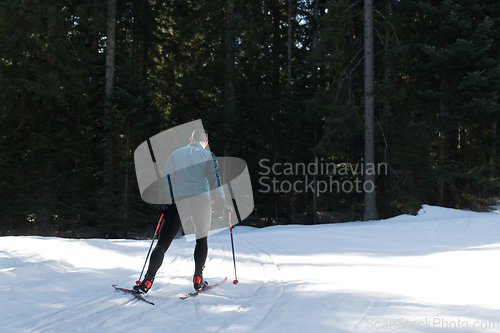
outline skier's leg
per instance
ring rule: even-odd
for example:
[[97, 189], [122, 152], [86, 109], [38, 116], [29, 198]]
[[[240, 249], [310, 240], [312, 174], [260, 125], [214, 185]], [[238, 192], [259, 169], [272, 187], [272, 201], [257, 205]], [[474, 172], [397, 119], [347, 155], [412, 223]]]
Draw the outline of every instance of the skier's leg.
[[211, 225], [211, 200], [209, 196], [203, 195], [199, 195], [193, 198], [193, 202], [191, 204], [193, 208], [191, 208], [192, 214], [191, 213], [193, 224], [195, 229], [196, 239], [206, 238], [210, 229]]
[[195, 290], [199, 290], [209, 284], [203, 279], [203, 270], [206, 260], [208, 252], [208, 245], [207, 238], [211, 223], [211, 201], [209, 196], [200, 195], [195, 198], [196, 204], [194, 211], [193, 209], [192, 219], [195, 230], [196, 238], [196, 244], [194, 252], [195, 270], [193, 281]]
[[208, 252], [208, 246], [207, 237], [203, 237], [196, 240], [196, 244], [194, 252], [195, 270], [195, 275], [200, 274], [202, 274], [202, 271], [206, 261], [206, 259]]
[[164, 255], [173, 240], [181, 228], [182, 226], [176, 206], [177, 205], [171, 205], [168, 210], [165, 217], [159, 232], [158, 242], [155, 247], [151, 255], [148, 269], [147, 274], [154, 277], [161, 266], [163, 262]]

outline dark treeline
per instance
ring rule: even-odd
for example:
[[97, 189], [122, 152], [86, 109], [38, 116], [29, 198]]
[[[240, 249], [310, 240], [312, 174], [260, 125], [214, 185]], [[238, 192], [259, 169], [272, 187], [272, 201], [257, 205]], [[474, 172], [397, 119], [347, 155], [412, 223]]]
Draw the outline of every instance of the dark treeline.
[[[368, 165], [362, 166], [365, 154], [364, 89], [364, 2], [356, 0], [266, 0], [261, 1], [117, 0], [0, 0], [0, 232], [36, 230], [39, 235], [60, 234], [83, 227], [99, 228], [103, 236], [134, 229], [149, 228], [155, 223], [156, 208], [142, 202], [135, 177], [133, 152], [140, 143], [161, 131], [200, 118], [211, 138], [210, 145], [216, 155], [236, 156], [246, 160], [252, 177], [255, 202], [254, 217], [270, 223], [315, 223], [363, 218], [363, 172], [368, 172]], [[373, 0], [374, 89], [374, 133], [377, 215], [382, 218], [416, 211], [422, 203], [471, 208], [499, 194], [497, 140], [497, 123], [499, 116], [500, 60], [499, 35], [500, 1], [492, 0]], [[317, 160], [318, 173], [308, 167]]]

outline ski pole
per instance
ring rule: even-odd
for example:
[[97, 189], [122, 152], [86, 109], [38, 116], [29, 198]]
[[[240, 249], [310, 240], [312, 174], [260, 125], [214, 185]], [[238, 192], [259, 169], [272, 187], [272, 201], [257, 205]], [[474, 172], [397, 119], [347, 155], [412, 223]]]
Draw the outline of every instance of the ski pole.
[[232, 249], [233, 261], [235, 273], [235, 280], [233, 280], [233, 284], [237, 284], [238, 282], [236, 271], [235, 253], [234, 248], [233, 234], [232, 230], [231, 217], [231, 212], [228, 212], [229, 218], [229, 222], [231, 241]]
[[164, 213], [161, 214], [161, 215], [158, 223], [154, 234], [152, 238], [152, 242], [149, 249], [145, 262], [138, 281], [136, 281], [136, 284], [139, 285], [141, 284], [142, 275], [143, 273], [148, 259], [153, 245], [155, 236], [156, 236], [159, 229], [159, 227], [163, 218]]

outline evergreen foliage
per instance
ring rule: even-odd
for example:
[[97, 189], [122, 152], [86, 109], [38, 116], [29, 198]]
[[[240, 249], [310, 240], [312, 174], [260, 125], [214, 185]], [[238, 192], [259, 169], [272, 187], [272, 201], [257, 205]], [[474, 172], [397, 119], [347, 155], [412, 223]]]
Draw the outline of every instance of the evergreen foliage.
[[[74, 236], [83, 226], [99, 229], [102, 237], [126, 237], [128, 231], [152, 228], [157, 210], [141, 200], [135, 176], [132, 153], [141, 142], [165, 129], [201, 118], [210, 136], [210, 147], [218, 157], [227, 154], [245, 159], [250, 170], [255, 198], [254, 222], [259, 218], [264, 224], [336, 222], [362, 218], [363, 193], [341, 187], [363, 179], [360, 167], [364, 157], [363, 1], [348, 0], [264, 0], [250, 3], [240, 0], [221, 1], [139, 0], [117, 2], [115, 73], [111, 131], [107, 131], [104, 120], [107, 4], [94, 0], [13, 0], [0, 3], [0, 232]], [[497, 128], [500, 112], [498, 98], [500, 83], [500, 3], [495, 0], [374, 0], [375, 94], [375, 161], [386, 166], [376, 177], [377, 208], [381, 217], [414, 212], [423, 203], [470, 209], [499, 194]], [[316, 179], [316, 186], [307, 187], [306, 174], [295, 170], [296, 166], [313, 164], [315, 159], [337, 170], [307, 176], [308, 182]], [[111, 196], [104, 186], [107, 132], [113, 137]], [[281, 173], [264, 180], [264, 165], [278, 164]], [[317, 193], [318, 186], [336, 181], [341, 188]], [[286, 162], [294, 171], [284, 172]], [[319, 217], [334, 211], [326, 220]], [[228, 17], [227, 5], [234, 7]]]

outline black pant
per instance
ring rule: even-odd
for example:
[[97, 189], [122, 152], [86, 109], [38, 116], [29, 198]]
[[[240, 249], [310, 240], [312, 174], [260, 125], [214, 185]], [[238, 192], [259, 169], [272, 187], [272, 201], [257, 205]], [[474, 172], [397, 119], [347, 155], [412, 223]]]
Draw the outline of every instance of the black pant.
[[200, 274], [205, 264], [208, 251], [207, 237], [211, 222], [211, 201], [210, 196], [202, 195], [176, 198], [174, 204], [170, 205], [166, 213], [163, 218], [160, 229], [157, 243], [151, 255], [150, 261], [147, 273], [154, 277], [161, 266], [163, 262], [165, 252], [167, 251], [171, 243], [180, 230], [187, 217], [191, 217], [196, 233], [196, 244], [194, 252], [195, 270], [195, 274]]

